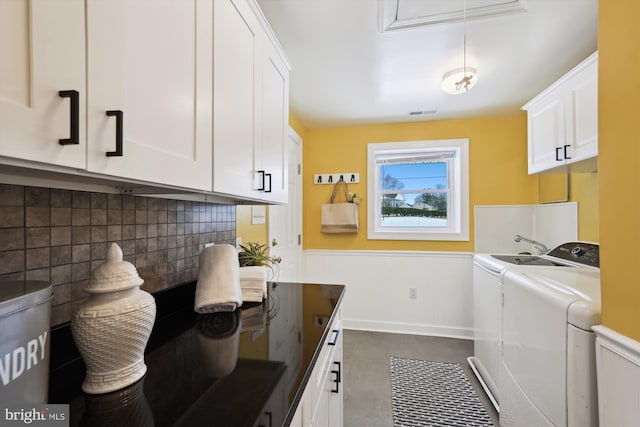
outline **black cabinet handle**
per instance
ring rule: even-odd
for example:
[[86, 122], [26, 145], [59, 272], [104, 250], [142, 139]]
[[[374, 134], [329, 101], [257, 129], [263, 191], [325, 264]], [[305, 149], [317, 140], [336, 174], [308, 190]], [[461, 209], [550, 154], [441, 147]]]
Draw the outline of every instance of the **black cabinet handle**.
[[70, 98], [70, 138], [66, 139], [59, 139], [59, 145], [79, 145], [79, 92], [75, 90], [65, 90], [63, 91], [59, 91], [58, 93], [61, 98]]
[[332, 340], [333, 341], [328, 342], [328, 345], [333, 346], [334, 346], [337, 344], [340, 332], [340, 330], [333, 330], [334, 336]]
[[109, 110], [105, 112], [107, 116], [116, 116], [116, 150], [114, 151], [106, 152], [106, 156], [111, 157], [117, 156], [119, 157], [123, 156], [123, 112], [120, 110]]
[[334, 381], [335, 385], [335, 389], [332, 389], [331, 392], [334, 393], [338, 394], [339, 392], [339, 385], [341, 382], [341, 362], [335, 361], [334, 360], [334, 365], [337, 365], [337, 370], [332, 370], [331, 372], [336, 375], [336, 377]]
[[263, 170], [259, 170], [257, 171], [261, 176], [261, 186], [256, 190], [260, 191], [264, 191], [265, 187], [265, 171]]
[[264, 174], [265, 178], [268, 177], [268, 189], [266, 189], [266, 185], [263, 185], [264, 188], [265, 186], [264, 190], [266, 193], [270, 193], [272, 190], [272, 179], [271, 181], [272, 174], [268, 173], [268, 174], [266, 173]]
[[571, 146], [568, 144], [566, 145], [564, 145], [564, 158], [567, 159], [571, 159], [571, 157], [567, 154], [568, 152], [568, 148]]
[[560, 152], [562, 151], [562, 147], [557, 147], [555, 148], [556, 152], [556, 161], [561, 161], [565, 159], [560, 158]]

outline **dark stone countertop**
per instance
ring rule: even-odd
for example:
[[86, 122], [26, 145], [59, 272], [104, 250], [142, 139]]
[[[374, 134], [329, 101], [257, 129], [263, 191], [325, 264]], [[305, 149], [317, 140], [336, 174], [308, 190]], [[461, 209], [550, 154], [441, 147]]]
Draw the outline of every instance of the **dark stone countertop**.
[[147, 373], [141, 380], [119, 391], [98, 395], [88, 395], [81, 390], [85, 367], [72, 339], [69, 324], [52, 329], [51, 366], [48, 403], [70, 403], [70, 426], [190, 426], [288, 426], [295, 412], [318, 355], [320, 346], [329, 332], [328, 328], [344, 293], [344, 286], [268, 282], [268, 298], [262, 303], [246, 303], [236, 312], [200, 315], [192, 311], [196, 284], [194, 282], [154, 294], [157, 310], [156, 320], [145, 354]]

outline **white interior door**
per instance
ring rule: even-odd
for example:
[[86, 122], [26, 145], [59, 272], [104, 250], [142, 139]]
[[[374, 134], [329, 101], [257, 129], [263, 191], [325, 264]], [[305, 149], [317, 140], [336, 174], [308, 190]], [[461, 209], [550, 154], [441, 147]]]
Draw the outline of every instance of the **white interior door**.
[[288, 204], [269, 206], [269, 227], [268, 225], [270, 252], [273, 256], [278, 256], [282, 258], [279, 270], [279, 274], [276, 280], [281, 281], [295, 282], [299, 281], [301, 276], [302, 244], [302, 195], [301, 166], [302, 140], [293, 129], [289, 128], [286, 144], [286, 148], [288, 152], [288, 185]]

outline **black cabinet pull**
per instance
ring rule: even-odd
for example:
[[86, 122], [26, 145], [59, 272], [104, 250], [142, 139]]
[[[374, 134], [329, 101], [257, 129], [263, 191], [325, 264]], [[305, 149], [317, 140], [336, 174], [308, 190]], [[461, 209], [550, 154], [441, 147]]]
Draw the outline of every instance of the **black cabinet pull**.
[[120, 110], [109, 110], [105, 112], [107, 116], [116, 116], [116, 150], [114, 151], [106, 152], [106, 156], [110, 157], [119, 156], [119, 157], [123, 156], [123, 112]]
[[334, 346], [337, 344], [340, 332], [340, 330], [333, 330], [334, 336], [332, 340], [333, 341], [328, 342], [328, 345], [333, 346]]
[[59, 91], [58, 93], [61, 98], [70, 98], [70, 138], [64, 139], [59, 139], [59, 145], [79, 145], [79, 92], [75, 90], [65, 90], [63, 91]]
[[565, 160], [559, 157], [562, 150], [562, 147], [557, 147], [555, 148], [556, 152], [556, 161], [560, 161]]
[[266, 193], [270, 193], [272, 190], [272, 179], [271, 181], [272, 174], [268, 173], [268, 174], [266, 173], [264, 174], [265, 178], [268, 177], [268, 181], [269, 185], [268, 184], [268, 189], [266, 189], [266, 185], [263, 185], [264, 189], [264, 190]]
[[261, 176], [261, 182], [260, 187], [257, 188], [258, 191], [264, 191], [265, 187], [265, 171], [263, 170], [259, 170], [257, 171]]
[[571, 159], [571, 157], [567, 154], [568, 152], [568, 148], [571, 146], [568, 144], [566, 145], [564, 145], [564, 158], [567, 159]]
[[335, 385], [335, 389], [332, 389], [331, 392], [334, 393], [338, 394], [339, 392], [339, 385], [341, 381], [341, 363], [337, 361], [333, 361], [334, 365], [337, 365], [337, 370], [332, 370], [331, 372], [336, 375], [336, 377], [334, 381]]

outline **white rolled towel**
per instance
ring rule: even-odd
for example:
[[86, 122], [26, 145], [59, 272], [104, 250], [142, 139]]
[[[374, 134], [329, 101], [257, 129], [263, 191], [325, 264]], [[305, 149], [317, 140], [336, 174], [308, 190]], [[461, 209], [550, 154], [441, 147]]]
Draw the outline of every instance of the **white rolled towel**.
[[242, 289], [242, 294], [243, 302], [249, 303], [250, 302], [262, 302], [264, 298], [263, 297], [263, 293], [261, 290], [255, 291]]
[[240, 277], [241, 281], [244, 280], [266, 280], [267, 274], [266, 269], [269, 267], [261, 266], [247, 266], [243, 267], [240, 267]]
[[242, 295], [240, 286], [239, 265], [237, 251], [234, 246], [223, 244], [204, 248], [200, 255], [199, 262], [199, 271], [195, 295], [194, 310], [199, 313], [208, 313], [234, 311], [242, 305]]

